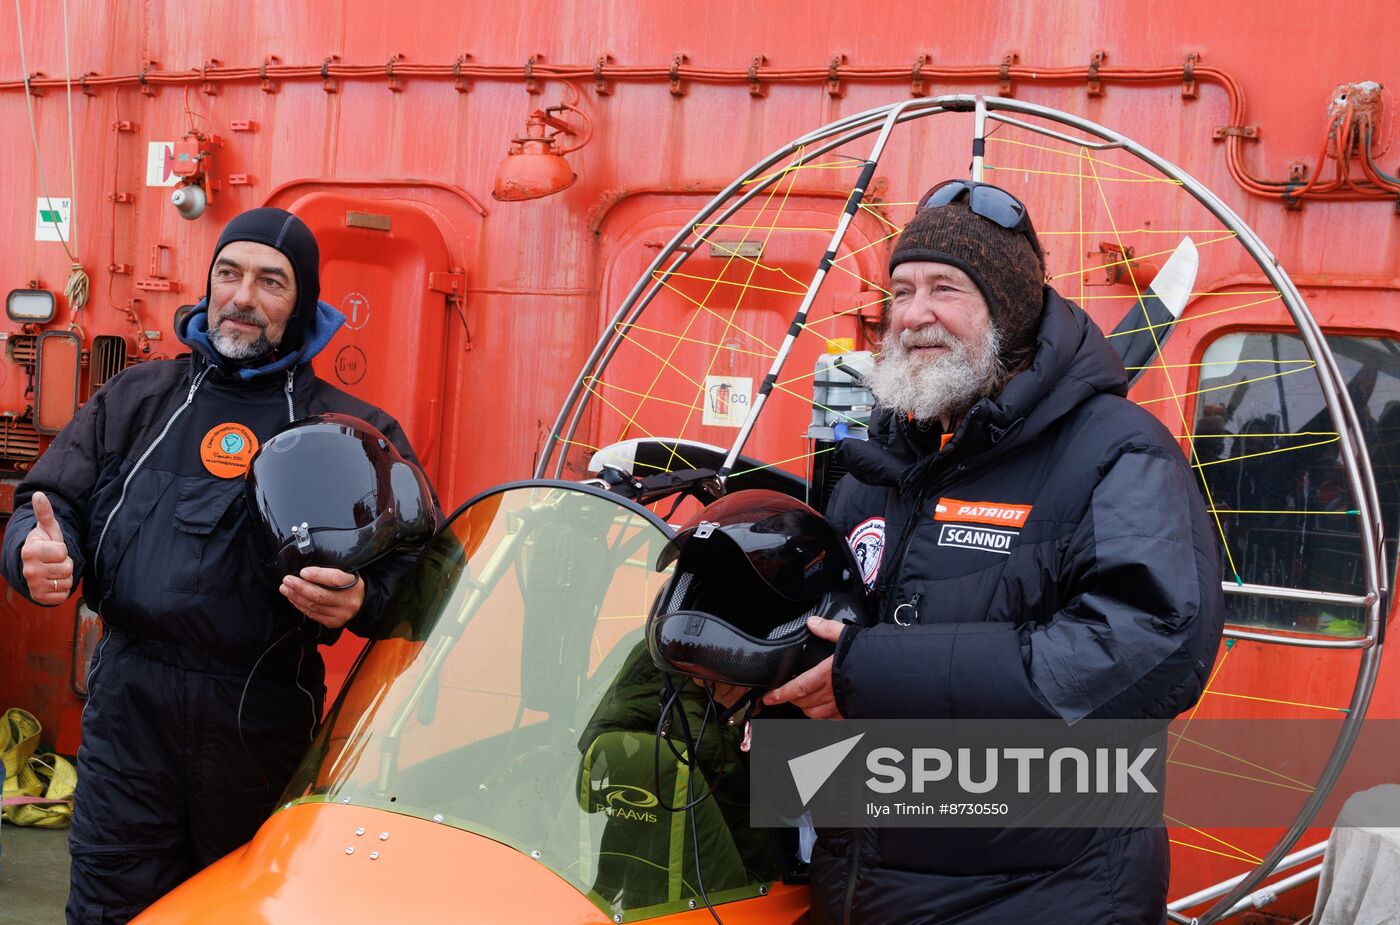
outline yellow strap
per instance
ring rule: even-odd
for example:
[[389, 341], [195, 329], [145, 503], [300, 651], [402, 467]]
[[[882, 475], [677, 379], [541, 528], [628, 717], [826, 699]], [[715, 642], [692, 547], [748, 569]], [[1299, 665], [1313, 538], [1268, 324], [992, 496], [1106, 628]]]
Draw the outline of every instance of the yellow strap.
[[36, 755], [42, 728], [36, 717], [21, 708], [10, 708], [0, 718], [0, 755], [4, 768], [3, 798], [19, 797], [40, 798], [64, 802], [5, 805], [2, 815], [7, 822], [18, 825], [45, 828], [62, 828], [69, 823], [72, 813], [71, 801], [76, 785], [77, 777], [75, 768], [69, 761], [55, 754]]
[[0, 719], [0, 757], [4, 766], [4, 779], [7, 781], [19, 774], [38, 747], [41, 728], [40, 723], [33, 715], [21, 709], [11, 707]]
[[[76, 770], [68, 760], [55, 754], [33, 756], [17, 776], [19, 795], [45, 798], [49, 800], [70, 802], [33, 803], [5, 806], [3, 813], [4, 819], [11, 824], [41, 828], [63, 828], [69, 824], [73, 811], [71, 800], [77, 781]], [[6, 796], [12, 796], [7, 783]]]

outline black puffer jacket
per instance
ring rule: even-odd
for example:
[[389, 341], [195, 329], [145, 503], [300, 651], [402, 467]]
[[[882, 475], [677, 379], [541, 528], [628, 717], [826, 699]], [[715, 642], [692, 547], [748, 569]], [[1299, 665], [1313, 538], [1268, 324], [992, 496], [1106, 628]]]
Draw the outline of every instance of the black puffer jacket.
[[[323, 302], [298, 351], [241, 365], [219, 358], [207, 341], [203, 306], [188, 316], [178, 333], [194, 352], [190, 358], [138, 364], [115, 376], [77, 413], [18, 488], [0, 562], [6, 580], [25, 594], [20, 550], [35, 521], [30, 498], [43, 490], [53, 505], [87, 602], [101, 614], [105, 628], [88, 674], [70, 851], [72, 863], [68, 921], [124, 922], [190, 875], [247, 841], [275, 804], [315, 731], [324, 703], [324, 668], [317, 646], [338, 636], [300, 614], [255, 565], [242, 473], [209, 452], [234, 425], [262, 444], [292, 419], [326, 411], [352, 414], [373, 423], [411, 460], [413, 455], [402, 430], [390, 416], [318, 379], [308, 363], [344, 319]], [[394, 620], [385, 604], [417, 555], [399, 552], [363, 569], [365, 602], [348, 627], [362, 635], [376, 635]]]
[[[972, 409], [945, 446], [939, 434], [879, 414], [869, 442], [846, 441], [842, 452], [851, 472], [837, 487], [826, 516], [848, 534], [879, 608], [880, 624], [842, 636], [833, 677], [838, 707], [848, 718], [1160, 718], [1176, 716], [1199, 698], [1219, 644], [1224, 611], [1216, 535], [1186, 461], [1171, 434], [1152, 415], [1126, 399], [1123, 365], [1090, 318], [1048, 289], [1034, 364]], [[1163, 921], [1168, 847], [1163, 830], [885, 829], [821, 834], [813, 866], [814, 914], [822, 922], [993, 922], [1069, 920], [1117, 923]]]

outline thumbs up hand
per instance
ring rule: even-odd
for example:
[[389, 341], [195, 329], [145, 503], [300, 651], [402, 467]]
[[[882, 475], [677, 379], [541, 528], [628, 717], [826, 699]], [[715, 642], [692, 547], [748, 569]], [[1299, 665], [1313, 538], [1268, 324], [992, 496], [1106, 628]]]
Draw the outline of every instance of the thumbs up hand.
[[68, 552], [62, 531], [55, 516], [51, 503], [43, 493], [37, 491], [30, 500], [36, 517], [36, 525], [32, 528], [21, 549], [22, 573], [29, 589], [31, 599], [42, 605], [55, 606], [65, 601], [73, 589], [74, 581], [73, 570], [74, 564]]

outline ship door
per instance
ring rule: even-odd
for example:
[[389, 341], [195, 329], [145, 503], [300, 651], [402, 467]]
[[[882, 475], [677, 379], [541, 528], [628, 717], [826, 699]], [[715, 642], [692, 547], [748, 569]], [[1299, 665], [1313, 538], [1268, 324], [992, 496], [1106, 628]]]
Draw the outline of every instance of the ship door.
[[321, 299], [338, 308], [348, 319], [326, 350], [312, 362], [316, 373], [325, 380], [393, 415], [403, 426], [431, 481], [441, 485], [442, 461], [440, 454], [449, 322], [456, 314], [450, 299], [458, 298], [463, 288], [462, 271], [453, 269], [444, 235], [431, 213], [416, 203], [363, 197], [337, 192], [315, 192], [302, 197], [289, 207], [313, 229], [321, 249]]

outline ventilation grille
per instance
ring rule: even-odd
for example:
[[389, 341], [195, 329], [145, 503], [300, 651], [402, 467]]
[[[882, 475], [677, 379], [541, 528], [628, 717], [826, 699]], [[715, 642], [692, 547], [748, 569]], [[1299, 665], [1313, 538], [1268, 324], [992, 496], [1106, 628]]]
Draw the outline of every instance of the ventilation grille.
[[91, 351], [90, 374], [90, 394], [95, 393], [105, 382], [124, 369], [128, 361], [128, 353], [124, 337], [113, 335], [100, 335], [93, 338]]
[[0, 461], [17, 460], [21, 461], [34, 459], [39, 456], [40, 436], [29, 419], [21, 419], [11, 416], [0, 416]]
[[31, 370], [35, 368], [37, 352], [37, 335], [12, 335], [7, 339], [6, 353], [12, 361]]

